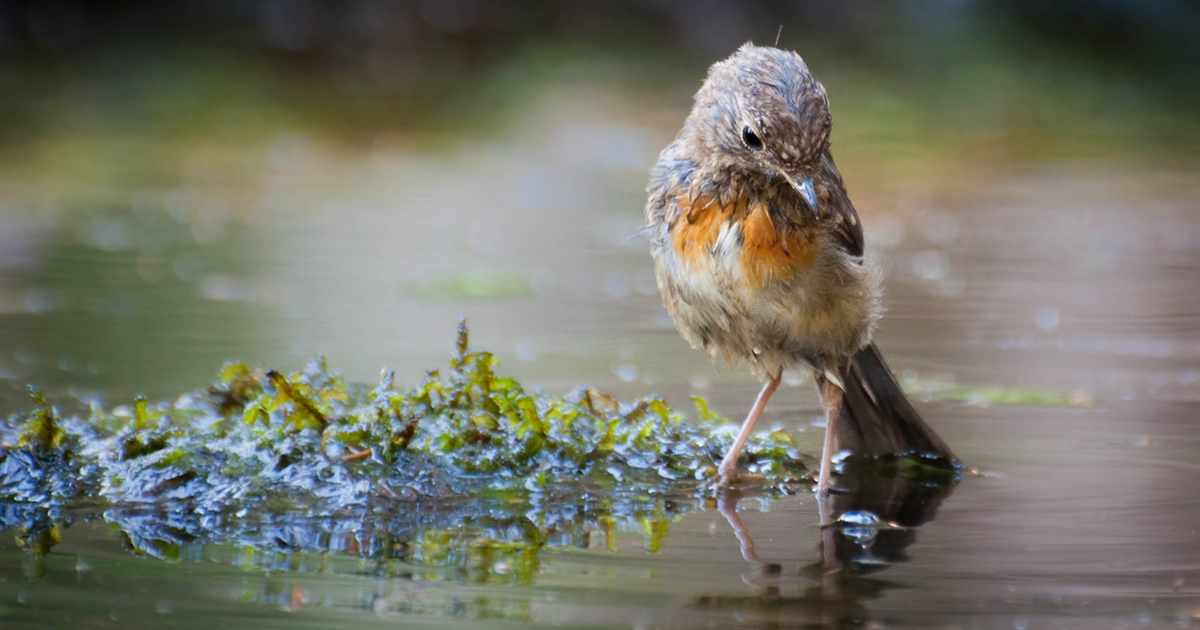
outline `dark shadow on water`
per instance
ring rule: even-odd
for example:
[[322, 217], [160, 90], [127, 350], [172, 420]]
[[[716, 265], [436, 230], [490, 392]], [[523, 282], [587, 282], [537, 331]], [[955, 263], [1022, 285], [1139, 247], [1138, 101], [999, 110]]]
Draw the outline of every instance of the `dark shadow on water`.
[[[826, 497], [818, 498], [822, 522], [821, 537], [813, 563], [800, 568], [797, 575], [788, 577], [783, 564], [757, 554], [753, 534], [737, 513], [737, 503], [742, 497], [736, 490], [722, 494], [717, 505], [741, 544], [743, 558], [755, 566], [743, 573], [743, 581], [759, 591], [747, 597], [700, 597], [694, 603], [696, 607], [711, 610], [734, 610], [749, 617], [745, 621], [766, 627], [787, 626], [834, 628], [858, 627], [870, 618], [863, 602], [877, 598], [896, 584], [876, 576], [892, 565], [908, 561], [907, 549], [917, 540], [918, 527], [933, 520], [942, 502], [952, 493], [960, 477], [957, 470], [928, 465], [919, 461], [905, 459], [888, 461], [846, 461], [836, 480], [836, 488]], [[798, 590], [785, 587], [793, 577], [802, 579]]]

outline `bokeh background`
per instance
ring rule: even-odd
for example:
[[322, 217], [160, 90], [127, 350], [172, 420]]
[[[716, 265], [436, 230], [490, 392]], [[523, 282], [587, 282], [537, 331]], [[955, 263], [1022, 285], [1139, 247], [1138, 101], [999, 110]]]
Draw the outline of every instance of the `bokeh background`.
[[[25, 627], [96, 625], [210, 627], [239, 618], [288, 627], [318, 618], [334, 626], [486, 619], [649, 627], [1191, 627], [1200, 622], [1200, 512], [1197, 417], [1200, 391], [1200, 4], [1183, 0], [919, 0], [911, 2], [734, 0], [156, 1], [0, 0], [0, 414], [30, 409], [25, 384], [38, 383], [67, 413], [83, 404], [126, 405], [138, 394], [165, 399], [209, 384], [225, 359], [293, 371], [321, 353], [351, 381], [373, 383], [384, 365], [406, 386], [447, 361], [459, 318], [468, 316], [474, 347], [495, 351], [503, 372], [552, 394], [592, 385], [625, 399], [657, 393], [685, 411], [697, 393], [728, 417], [740, 417], [758, 389], [746, 372], [714, 365], [679, 339], [657, 293], [642, 228], [647, 171], [680, 127], [707, 67], [747, 40], [798, 50], [830, 94], [834, 153], [865, 227], [868, 250], [886, 272], [887, 310], [877, 341], [925, 416], [968, 467], [932, 522], [904, 532], [896, 557], [860, 558], [868, 569], [829, 586], [819, 546], [829, 532], [810, 494], [743, 501], [731, 518], [700, 497], [656, 498], [660, 526], [625, 515], [578, 544], [547, 526], [537, 510], [583, 510], [569, 501], [526, 506], [513, 496], [511, 521], [496, 521], [487, 502], [425, 522], [431, 501], [383, 514], [416, 523], [393, 539], [356, 514], [334, 520], [286, 514], [321, 544], [319, 556], [225, 538], [192, 539], [179, 522], [84, 510], [42, 562], [20, 549], [21, 536], [76, 513], [41, 515], [43, 526], [10, 526], [0, 553], [0, 620]], [[812, 385], [792, 383], [773, 398], [760, 425], [789, 430], [804, 453], [820, 452], [823, 429]], [[478, 551], [531, 532], [538, 538], [536, 587], [512, 586], [509, 560]], [[429, 542], [443, 526], [463, 536], [461, 554], [403, 564], [391, 545]], [[877, 528], [844, 529], [868, 550]], [[172, 562], [128, 556], [131, 548]], [[688, 513], [667, 519], [667, 504]]]
[[[1091, 207], [1113, 195], [1105, 186], [1178, 189], [1200, 155], [1200, 41], [1195, 3], [939, 0], [899, 2], [433, 0], [90, 2], [79, 0], [1, 0], [0, 5], [0, 372], [7, 402], [20, 406], [26, 381], [85, 400], [172, 395], [207, 382], [225, 358], [292, 369], [321, 352], [354, 380], [369, 381], [387, 364], [407, 383], [444, 360], [459, 316], [469, 316], [477, 345], [496, 350], [508, 370], [550, 389], [593, 383], [631, 393], [747, 380], [736, 372], [714, 369], [678, 339], [658, 302], [645, 245], [639, 238], [646, 171], [677, 130], [707, 66], [749, 40], [799, 50], [829, 92], [835, 117], [834, 151], [867, 227], [868, 243], [889, 269], [894, 317], [882, 333], [896, 347], [960, 343], [967, 335], [1021, 335], [929, 301], [931, 295], [989, 302], [991, 320], [1011, 316], [1034, 328], [1036, 313], [1057, 323], [1063, 305], [1028, 296], [1036, 264], [977, 296], [953, 250], [978, 252], [965, 238], [1004, 185], [1045, 201], [1039, 211], [986, 224], [998, 248], [1019, 246], [1032, 223], [1055, 221], [1057, 204]], [[1103, 216], [1073, 216], [1110, 248], [1139, 210], [1126, 206]], [[1012, 268], [976, 255], [968, 258], [995, 274]], [[941, 323], [961, 327], [957, 338], [938, 340]], [[1195, 247], [1195, 234], [1167, 228], [1186, 247]], [[929, 359], [928, 371], [971, 361]]]

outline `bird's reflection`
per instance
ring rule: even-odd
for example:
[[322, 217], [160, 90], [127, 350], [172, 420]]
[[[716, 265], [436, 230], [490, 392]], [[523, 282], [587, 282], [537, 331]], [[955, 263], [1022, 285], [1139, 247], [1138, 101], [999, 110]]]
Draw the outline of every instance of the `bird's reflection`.
[[718, 498], [718, 507], [739, 540], [743, 557], [754, 565], [743, 574], [743, 580], [759, 591], [750, 598], [719, 598], [706, 601], [706, 606], [746, 610], [757, 609], [764, 623], [771, 626], [798, 624], [807, 627], [857, 627], [871, 617], [862, 602], [877, 597], [892, 584], [872, 575], [891, 565], [908, 561], [907, 550], [917, 539], [918, 527], [934, 519], [939, 506], [951, 494], [958, 480], [958, 471], [942, 463], [910, 459], [845, 461], [830, 495], [817, 497], [822, 524], [816, 562], [799, 570], [805, 586], [785, 594], [780, 585], [786, 583], [783, 566], [757, 554], [752, 531], [745, 526], [736, 509], [741, 494], [729, 490]]

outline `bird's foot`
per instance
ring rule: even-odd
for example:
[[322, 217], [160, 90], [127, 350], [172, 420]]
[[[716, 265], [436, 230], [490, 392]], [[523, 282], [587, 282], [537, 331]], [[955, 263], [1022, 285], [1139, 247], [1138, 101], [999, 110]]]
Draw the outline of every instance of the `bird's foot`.
[[739, 480], [739, 473], [736, 460], [727, 460], [722, 461], [718, 469], [718, 473], [713, 483], [714, 488], [721, 488], [728, 487]]
[[708, 482], [707, 486], [712, 489], [717, 490], [729, 488], [739, 480], [740, 476], [737, 467], [736, 461], [722, 461], [718, 467], [716, 475]]
[[736, 462], [722, 462], [718, 469], [718, 473], [713, 479], [710, 486], [715, 489], [721, 489], [728, 488], [736, 484], [744, 483], [765, 482], [767, 477], [759, 474], [744, 474], [739, 472], [737, 467]]

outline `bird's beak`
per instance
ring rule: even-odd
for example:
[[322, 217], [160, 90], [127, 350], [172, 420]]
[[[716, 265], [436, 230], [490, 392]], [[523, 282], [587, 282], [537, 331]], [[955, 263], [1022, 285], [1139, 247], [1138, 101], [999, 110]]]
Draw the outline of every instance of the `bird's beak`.
[[789, 183], [800, 195], [815, 215], [820, 216], [817, 198], [814, 186], [810, 177], [803, 175], [798, 179], [784, 172], [784, 176]]

